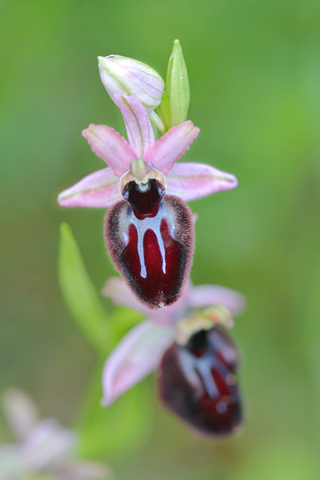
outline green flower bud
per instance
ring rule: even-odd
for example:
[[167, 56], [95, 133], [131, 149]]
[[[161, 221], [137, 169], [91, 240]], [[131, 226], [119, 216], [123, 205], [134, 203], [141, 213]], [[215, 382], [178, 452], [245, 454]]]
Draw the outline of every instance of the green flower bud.
[[170, 128], [183, 122], [187, 119], [188, 109], [190, 101], [190, 93], [187, 70], [179, 40], [175, 40], [173, 44], [173, 49], [169, 60], [167, 73], [166, 86], [166, 92], [170, 101], [170, 121], [169, 126]]

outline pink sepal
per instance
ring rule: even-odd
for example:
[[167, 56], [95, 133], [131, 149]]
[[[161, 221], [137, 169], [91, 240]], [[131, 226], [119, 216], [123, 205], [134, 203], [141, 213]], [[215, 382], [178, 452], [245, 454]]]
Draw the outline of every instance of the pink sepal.
[[22, 391], [18, 389], [12, 388], [4, 392], [2, 400], [2, 404], [5, 416], [10, 427], [16, 439], [22, 443], [26, 441], [39, 421], [39, 413], [36, 407], [30, 398]]
[[129, 170], [131, 162], [137, 157], [135, 153], [126, 140], [117, 132], [113, 129], [107, 126], [90, 124], [88, 128], [82, 131], [83, 137], [87, 139], [93, 151], [111, 167], [116, 176], [120, 177]]
[[238, 183], [236, 177], [230, 174], [223, 172], [208, 165], [199, 163], [176, 163], [166, 178], [167, 184], [167, 193], [179, 196], [181, 198], [186, 201], [197, 199], [214, 193], [219, 191], [232, 189], [236, 187]]
[[36, 424], [29, 436], [27, 440], [23, 445], [21, 449], [20, 455], [28, 465], [31, 471], [37, 471], [54, 464], [58, 462], [63, 456], [72, 451], [75, 443], [75, 433], [72, 431], [61, 427], [60, 423], [54, 419], [46, 418]]
[[109, 207], [121, 199], [122, 197], [119, 190], [119, 178], [115, 175], [110, 167], [108, 167], [97, 171], [85, 177], [81, 180], [71, 187], [65, 190], [58, 195], [58, 202], [61, 206], [68, 207], [82, 207], [105, 208]]
[[128, 285], [122, 278], [118, 277], [110, 277], [106, 282], [101, 292], [104, 296], [111, 299], [115, 305], [120, 305], [128, 307], [138, 311], [143, 314], [147, 316], [151, 317], [153, 310], [149, 308], [140, 302], [134, 294], [132, 290]]
[[102, 401], [102, 406], [107, 406], [111, 404], [122, 394], [146, 376], [157, 367], [165, 351], [173, 341], [174, 329], [157, 325], [150, 320], [146, 320], [133, 328], [120, 342], [110, 355], [105, 363], [102, 380], [103, 390], [104, 395]]
[[200, 130], [194, 126], [192, 122], [189, 120], [172, 128], [147, 150], [145, 154], [145, 160], [161, 172], [166, 175], [170, 172], [174, 164], [185, 152], [193, 141], [197, 136]]
[[189, 306], [192, 308], [202, 308], [207, 306], [216, 305], [222, 305], [228, 308], [233, 316], [237, 316], [244, 310], [245, 306], [245, 297], [240, 293], [226, 287], [215, 285], [202, 285], [200, 286], [193, 286], [190, 291], [189, 302]]

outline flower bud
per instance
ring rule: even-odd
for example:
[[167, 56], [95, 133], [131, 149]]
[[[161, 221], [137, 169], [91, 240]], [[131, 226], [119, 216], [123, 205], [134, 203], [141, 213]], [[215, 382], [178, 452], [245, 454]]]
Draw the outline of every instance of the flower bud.
[[164, 81], [154, 69], [139, 61], [129, 58], [117, 55], [111, 55], [106, 57], [98, 57], [98, 63], [101, 80], [112, 100], [116, 103], [114, 97], [114, 93], [118, 93], [122, 95], [133, 95], [142, 103], [150, 114], [160, 103], [164, 87]]
[[188, 111], [190, 100], [190, 91], [187, 70], [179, 40], [175, 40], [173, 44], [173, 49], [169, 60], [167, 73], [166, 86], [166, 92], [170, 100], [170, 128], [184, 122], [187, 118]]

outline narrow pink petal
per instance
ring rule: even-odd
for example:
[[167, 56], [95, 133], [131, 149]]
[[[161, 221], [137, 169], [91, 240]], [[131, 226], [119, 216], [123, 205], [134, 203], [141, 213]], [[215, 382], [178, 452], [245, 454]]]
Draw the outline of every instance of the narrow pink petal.
[[135, 151], [137, 158], [144, 158], [146, 150], [154, 144], [154, 134], [146, 108], [142, 104], [135, 96], [123, 96], [115, 92], [114, 97], [116, 103], [120, 109], [125, 122], [129, 143], [132, 149]]
[[185, 152], [193, 141], [197, 136], [200, 130], [192, 124], [189, 120], [172, 128], [147, 150], [145, 154], [145, 160], [166, 175], [170, 172], [174, 164]]
[[116, 277], [112, 277], [107, 280], [104, 286], [101, 293], [112, 300], [114, 304], [128, 307], [138, 311], [147, 316], [151, 317], [154, 311], [141, 303], [134, 294], [132, 290], [122, 278]]
[[82, 207], [105, 208], [109, 207], [122, 198], [119, 189], [119, 179], [113, 172], [111, 168], [108, 167], [97, 171], [85, 177], [81, 180], [71, 187], [65, 190], [58, 195], [58, 202], [61, 206], [68, 207]]
[[222, 305], [228, 308], [233, 316], [237, 316], [244, 310], [245, 306], [245, 297], [240, 293], [231, 289], [222, 286], [214, 285], [202, 285], [192, 287], [190, 294], [189, 301], [189, 306], [193, 308], [202, 308], [207, 306], [216, 305]]
[[102, 401], [102, 405], [107, 406], [111, 404], [122, 394], [142, 379], [157, 367], [165, 351], [173, 341], [174, 332], [173, 328], [164, 327], [153, 323], [152, 321], [146, 320], [133, 328], [120, 342], [110, 355], [105, 364], [103, 373], [102, 382], [104, 396]]
[[185, 286], [182, 296], [174, 304], [155, 310], [149, 308], [140, 302], [134, 294], [132, 290], [122, 278], [116, 277], [110, 277], [107, 281], [102, 290], [102, 294], [112, 300], [114, 304], [126, 306], [140, 312], [151, 319], [156, 323], [169, 326], [174, 324], [179, 311], [184, 311], [187, 305], [187, 299], [189, 295], [189, 283]]
[[88, 128], [82, 131], [83, 137], [87, 139], [92, 148], [93, 151], [109, 165], [117, 176], [120, 177], [129, 170], [132, 160], [137, 158], [135, 153], [127, 142], [118, 132], [107, 126], [90, 124]]
[[174, 165], [170, 173], [166, 178], [167, 184], [167, 193], [179, 196], [183, 200], [188, 201], [203, 197], [219, 191], [234, 189], [237, 185], [237, 179], [233, 175], [223, 172], [208, 165], [199, 163], [179, 163]]
[[8, 423], [16, 439], [22, 443], [26, 441], [32, 431], [32, 430], [39, 420], [39, 414], [35, 405], [26, 393], [18, 389], [12, 388], [4, 392], [3, 399], [3, 409]]
[[76, 440], [75, 433], [68, 429], [63, 428], [58, 421], [50, 418], [47, 418], [40, 421], [34, 428], [27, 440], [23, 445], [21, 451], [21, 456], [24, 461], [32, 471], [36, 471], [54, 464], [60, 461], [73, 450]]

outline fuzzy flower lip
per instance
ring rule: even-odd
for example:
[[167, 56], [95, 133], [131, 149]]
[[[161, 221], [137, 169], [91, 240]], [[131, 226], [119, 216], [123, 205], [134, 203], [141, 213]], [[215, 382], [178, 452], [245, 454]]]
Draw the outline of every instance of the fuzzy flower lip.
[[158, 310], [151, 310], [140, 303], [123, 280], [119, 278], [110, 278], [103, 289], [103, 294], [112, 299], [115, 304], [124, 305], [136, 309], [145, 315], [146, 319], [130, 330], [113, 351], [105, 362], [102, 381], [104, 395], [102, 401], [102, 406], [109, 406], [121, 395], [158, 367], [164, 353], [171, 344], [176, 341], [177, 330], [180, 320], [191, 317], [193, 309], [208, 307], [214, 305], [221, 305], [227, 308], [232, 316], [238, 315], [244, 310], [245, 300], [242, 294], [222, 286], [210, 285], [195, 286], [187, 285], [178, 301], [172, 305]]
[[101, 81], [112, 100], [117, 103], [114, 93], [119, 93], [123, 95], [134, 95], [142, 103], [149, 113], [153, 110], [160, 104], [164, 88], [164, 82], [160, 75], [151, 67], [137, 60], [117, 55], [111, 55], [104, 57], [98, 56], [98, 64]]
[[188, 120], [172, 128], [155, 142], [154, 135], [147, 111], [135, 96], [123, 96], [115, 92], [114, 96], [123, 116], [128, 136], [128, 142], [118, 133], [109, 126], [92, 124], [82, 132], [94, 152], [107, 163], [108, 167], [97, 171], [87, 176], [71, 187], [60, 193], [58, 197], [58, 202], [61, 206], [70, 207], [83, 207], [106, 208], [111, 206], [122, 198], [119, 187], [119, 178], [129, 171], [133, 160], [141, 157], [153, 168], [158, 170], [166, 176], [167, 193], [178, 196], [184, 200], [193, 200], [219, 191], [232, 189], [237, 186], [237, 180], [233, 175], [222, 172], [208, 165], [197, 163], [175, 163], [182, 156], [199, 133], [199, 129]]

